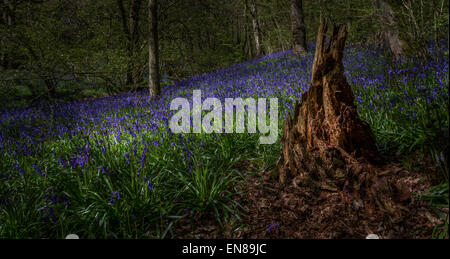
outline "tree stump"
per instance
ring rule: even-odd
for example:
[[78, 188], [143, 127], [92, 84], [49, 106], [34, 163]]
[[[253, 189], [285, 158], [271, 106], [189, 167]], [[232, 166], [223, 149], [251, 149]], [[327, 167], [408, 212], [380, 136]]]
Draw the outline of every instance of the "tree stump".
[[279, 180], [283, 185], [292, 183], [294, 186], [330, 192], [342, 192], [343, 196], [352, 201], [354, 206], [363, 208], [372, 213], [376, 209], [394, 214], [397, 212], [396, 198], [403, 199], [409, 195], [399, 186], [389, 187], [385, 177], [378, 176], [387, 172], [380, 173], [380, 165], [383, 161], [377, 150], [374, 137], [367, 123], [359, 119], [354, 101], [354, 96], [351, 88], [347, 82], [342, 61], [347, 33], [345, 26], [334, 26], [332, 34], [328, 47], [326, 38], [327, 24], [326, 20], [322, 20], [318, 32], [315, 56], [313, 61], [311, 85], [308, 91], [302, 95], [301, 102], [296, 104], [293, 119], [288, 115], [283, 126], [282, 149], [282, 154], [278, 163], [279, 171]]

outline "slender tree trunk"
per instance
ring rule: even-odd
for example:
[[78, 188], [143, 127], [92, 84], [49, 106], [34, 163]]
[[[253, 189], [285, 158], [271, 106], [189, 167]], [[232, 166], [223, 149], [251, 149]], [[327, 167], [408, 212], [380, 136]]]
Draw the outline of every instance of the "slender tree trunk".
[[123, 0], [117, 0], [117, 4], [119, 8], [122, 23], [123, 31], [127, 39], [127, 46], [128, 64], [126, 84], [129, 85], [134, 85], [137, 81], [136, 73], [133, 60], [136, 55], [137, 46], [139, 38], [138, 28], [139, 22], [139, 16], [142, 0], [131, 0], [129, 10], [129, 17], [128, 22]]
[[[250, 12], [252, 19], [252, 26], [255, 44], [256, 56], [259, 56], [264, 54], [264, 49], [262, 48], [261, 39], [261, 32], [260, 25], [258, 19], [257, 9], [254, 0], [250, 0], [250, 7], [249, 5]], [[248, 6], [248, 1], [246, 1], [246, 2]]]
[[48, 91], [48, 95], [49, 99], [54, 99], [56, 96], [56, 85], [55, 81], [54, 81], [52, 76], [47, 76], [49, 77], [45, 77], [43, 80], [46, 86]]
[[241, 34], [242, 36], [241, 30], [241, 26], [240, 15], [239, 10], [235, 10], [236, 32], [236, 45], [239, 46], [241, 45]]
[[[1, 22], [5, 25], [6, 25], [9, 31], [8, 33], [13, 33], [12, 37], [14, 37], [14, 33], [13, 26], [15, 26], [15, 21], [16, 5], [16, 1], [12, 0], [3, 0], [3, 7], [2, 20]], [[10, 58], [8, 54], [8, 50], [2, 49], [0, 64], [6, 69], [10, 69], [16, 66], [15, 61]], [[2, 36], [4, 35], [3, 33]]]
[[244, 37], [243, 50], [245, 54], [246, 58], [250, 58], [254, 56], [253, 53], [253, 46], [251, 39], [249, 25], [249, 18], [247, 14], [248, 8], [247, 3], [244, 7], [244, 20], [243, 25]]
[[385, 36], [385, 41], [387, 42], [390, 51], [392, 55], [392, 60], [399, 60], [403, 54], [403, 46], [401, 40], [400, 42], [399, 34], [396, 23], [394, 18], [394, 14], [389, 4], [383, 0], [373, 0], [373, 4], [378, 11], [378, 16], [380, 23], [382, 27], [383, 33]]
[[306, 41], [306, 29], [304, 21], [304, 15], [303, 11], [302, 0], [291, 0], [291, 28], [293, 36], [293, 53], [296, 55], [302, 55], [306, 54], [307, 50]]
[[141, 7], [142, 0], [131, 0], [130, 8], [129, 23], [129, 47], [128, 45], [129, 50], [130, 64], [131, 70], [129, 74], [129, 83], [134, 86], [138, 81], [138, 77], [136, 69], [134, 64], [135, 64], [134, 60], [136, 57], [137, 46], [139, 39], [139, 25], [140, 19], [139, 15]]
[[149, 10], [148, 19], [150, 32], [149, 39], [149, 86], [150, 96], [155, 96], [159, 95], [161, 91], [160, 84], [159, 60], [158, 47], [158, 31], [157, 4], [157, 0], [149, 0], [148, 5], [148, 12]]
[[282, 49], [283, 53], [285, 50], [285, 45], [282, 39], [281, 30], [281, 29], [278, 23], [275, 18], [274, 16], [273, 19], [272, 17], [278, 36], [278, 40]]
[[[128, 55], [130, 55], [130, 47], [129, 49], [130, 43], [130, 35], [128, 23], [126, 15], [125, 6], [124, 8], [123, 0], [117, 0], [117, 3], [119, 10], [122, 23], [123, 32], [127, 39], [127, 47]], [[128, 64], [128, 66], [126, 76], [126, 83], [127, 85], [131, 84], [132, 78], [130, 64]]]
[[[441, 51], [441, 45], [439, 41], [440, 30], [440, 26], [438, 26], [438, 19], [442, 18], [444, 4], [445, 0], [441, 0], [441, 4], [435, 2], [435, 0], [432, 1], [433, 5], [433, 31], [434, 43], [436, 47], [437, 52], [440, 53]], [[435, 56], [437, 57], [440, 56], [439, 54]], [[447, 35], [448, 37], [448, 32]]]

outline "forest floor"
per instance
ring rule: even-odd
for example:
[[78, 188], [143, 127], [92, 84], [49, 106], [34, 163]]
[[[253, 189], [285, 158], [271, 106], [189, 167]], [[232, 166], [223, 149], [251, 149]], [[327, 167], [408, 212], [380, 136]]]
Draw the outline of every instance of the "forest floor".
[[[431, 238], [436, 226], [445, 224], [430, 203], [421, 199], [420, 195], [436, 183], [432, 179], [437, 170], [429, 161], [423, 160], [419, 162], [428, 168], [430, 173], [425, 175], [421, 172], [405, 170], [401, 168], [400, 161], [392, 162], [384, 166], [394, 170], [395, 174], [388, 177], [388, 182], [392, 184], [401, 184], [407, 188], [407, 193], [398, 194], [395, 198], [404, 205], [401, 215], [391, 215], [387, 217], [384, 213], [375, 212], [374, 214], [364, 210], [355, 210], [351, 200], [344, 192], [331, 190], [314, 190], [297, 187], [293, 184], [281, 185], [274, 177], [274, 170], [262, 171], [251, 174], [250, 173], [242, 193], [235, 199], [244, 206], [246, 210], [242, 223], [236, 226], [231, 221], [223, 228], [219, 227], [211, 214], [200, 214], [196, 218], [182, 223], [185, 227], [178, 230], [179, 238], [206, 238], [295, 239], [364, 239], [370, 234], [375, 234], [382, 239], [422, 239]], [[251, 170], [258, 168], [249, 162], [244, 166]], [[448, 208], [441, 208], [440, 212], [448, 215]], [[191, 224], [195, 225], [195, 228], [190, 228]]]

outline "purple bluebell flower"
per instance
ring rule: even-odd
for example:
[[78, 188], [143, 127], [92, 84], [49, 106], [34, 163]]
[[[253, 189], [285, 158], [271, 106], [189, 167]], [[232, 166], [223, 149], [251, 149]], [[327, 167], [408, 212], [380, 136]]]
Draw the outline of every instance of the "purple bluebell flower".
[[277, 224], [272, 222], [268, 229], [268, 231], [272, 231], [271, 230], [276, 228], [277, 226]]
[[40, 168], [35, 164], [32, 164], [31, 167], [31, 168], [35, 169], [39, 177], [40, 176], [42, 175]]
[[24, 172], [20, 167], [16, 161], [14, 164], [14, 165], [21, 175], [22, 175], [26, 174]]
[[119, 192], [115, 191], [113, 192], [112, 193], [111, 198], [109, 202], [110, 205], [113, 205], [116, 201], [121, 199], [120, 194]]

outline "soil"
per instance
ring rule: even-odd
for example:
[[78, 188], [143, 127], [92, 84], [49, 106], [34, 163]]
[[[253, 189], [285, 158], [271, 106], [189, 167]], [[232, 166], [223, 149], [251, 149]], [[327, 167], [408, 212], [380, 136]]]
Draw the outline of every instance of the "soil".
[[401, 184], [407, 188], [411, 194], [402, 204], [405, 211], [403, 216], [398, 218], [387, 216], [386, 213], [377, 211], [373, 214], [363, 209], [358, 209], [357, 205], [342, 191], [317, 191], [306, 188], [300, 188], [293, 185], [285, 187], [273, 181], [270, 176], [270, 172], [262, 172], [253, 176], [248, 182], [246, 202], [249, 212], [245, 222], [251, 228], [241, 237], [246, 238], [270, 238], [331, 239], [365, 238], [370, 234], [375, 234], [382, 238], [430, 238], [433, 227], [441, 221], [433, 210], [413, 193], [421, 193], [430, 186], [430, 182], [423, 181], [423, 174], [408, 172], [397, 167], [397, 174], [389, 176], [388, 181], [392, 184]]
[[402, 217], [391, 217], [384, 212], [376, 212], [372, 214], [363, 209], [357, 210], [358, 206], [342, 191], [318, 191], [303, 187], [296, 187], [294, 183], [289, 185], [281, 184], [273, 178], [273, 172], [267, 171], [252, 174], [248, 177], [241, 194], [235, 198], [247, 211], [240, 224], [228, 224], [221, 228], [217, 222], [213, 214], [198, 214], [192, 219], [187, 217], [179, 222], [175, 228], [177, 238], [212, 239], [222, 238], [245, 239], [364, 239], [370, 234], [376, 234], [382, 239], [424, 239], [431, 238], [434, 226], [443, 222], [431, 207], [417, 196], [433, 184], [423, 172], [412, 172], [400, 169], [395, 163], [391, 163], [389, 170], [397, 173], [388, 175], [388, 181], [393, 184], [401, 184], [407, 188], [410, 194], [401, 204], [405, 211]]

